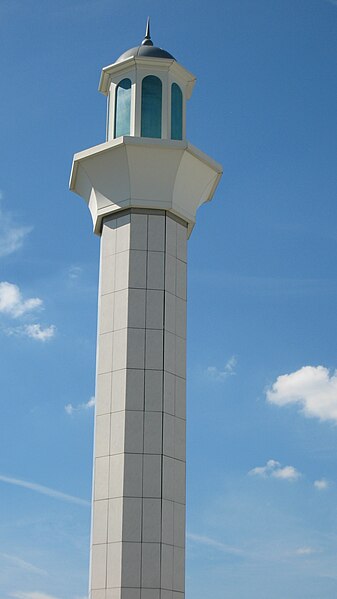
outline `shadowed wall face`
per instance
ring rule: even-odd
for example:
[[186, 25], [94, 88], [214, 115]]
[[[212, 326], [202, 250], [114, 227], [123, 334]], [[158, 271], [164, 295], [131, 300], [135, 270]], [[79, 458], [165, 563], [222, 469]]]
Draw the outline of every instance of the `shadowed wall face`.
[[184, 599], [185, 491], [185, 416], [186, 336], [186, 260], [187, 224], [164, 211], [132, 210], [121, 215], [109, 216], [104, 221], [101, 240], [97, 371], [93, 513], [92, 528], [90, 599]]

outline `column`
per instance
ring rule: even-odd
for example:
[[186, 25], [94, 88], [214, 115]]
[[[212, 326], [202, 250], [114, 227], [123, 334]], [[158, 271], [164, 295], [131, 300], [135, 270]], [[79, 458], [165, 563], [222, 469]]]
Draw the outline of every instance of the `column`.
[[187, 226], [185, 222], [164, 211], [131, 209], [105, 218], [102, 228], [99, 299], [96, 404], [90, 590], [90, 599], [184, 599], [185, 527], [185, 442], [186, 314], [186, 264]]

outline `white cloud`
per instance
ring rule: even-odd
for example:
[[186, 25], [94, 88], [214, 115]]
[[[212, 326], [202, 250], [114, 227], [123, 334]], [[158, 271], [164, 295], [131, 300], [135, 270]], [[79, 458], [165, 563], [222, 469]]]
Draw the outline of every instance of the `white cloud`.
[[314, 487], [318, 490], [327, 490], [325, 489], [329, 488], [329, 482], [325, 479], [321, 479], [319, 480], [315, 480], [314, 483]]
[[[43, 302], [39, 297], [24, 299], [18, 286], [8, 282], [4, 281], [0, 283], [0, 313], [15, 319], [28, 315], [32, 312], [43, 307]], [[27, 324], [17, 327], [5, 329], [5, 332], [9, 335], [14, 335], [25, 336], [39, 341], [44, 342], [54, 337], [57, 328], [53, 325], [45, 327], [38, 323]]]
[[82, 273], [83, 269], [79, 266], [74, 265], [68, 268], [68, 275], [70, 279], [74, 280], [79, 278]]
[[24, 560], [16, 556], [11, 555], [4, 553], [0, 553], [0, 557], [2, 557], [19, 568], [32, 573], [42, 575], [47, 575], [47, 572]]
[[57, 597], [43, 593], [39, 592], [26, 592], [19, 591], [12, 593], [9, 595], [15, 599], [58, 599]]
[[42, 307], [43, 303], [40, 298], [35, 298], [23, 299], [20, 289], [17, 285], [5, 281], [0, 283], [0, 313], [6, 314], [14, 318], [20, 317], [25, 314]]
[[0, 481], [6, 483], [16, 486], [22, 487], [53, 498], [58, 499], [62, 501], [73, 503], [80, 505], [89, 506], [91, 505], [89, 501], [80, 498], [75, 496], [69, 495], [51, 488], [38, 484], [28, 481], [11, 477], [0, 475]]
[[53, 325], [43, 328], [41, 324], [37, 323], [29, 324], [13, 328], [9, 328], [5, 329], [5, 333], [9, 336], [17, 336], [26, 337], [42, 342], [48, 341], [54, 337], [56, 333], [56, 327]]
[[253, 476], [259, 476], [265, 478], [269, 478], [271, 477], [283, 480], [292, 481], [296, 481], [302, 475], [295, 467], [287, 465], [288, 466], [282, 466], [279, 461], [273, 460], [269, 460], [265, 466], [260, 466], [256, 467], [249, 471], [249, 474]]
[[297, 480], [300, 476], [300, 474], [295, 467], [291, 466], [286, 466], [284, 467], [278, 467], [273, 471], [271, 475], [276, 478], [287, 480]]
[[271, 459], [267, 462], [266, 466], [256, 467], [249, 471], [249, 474], [253, 475], [264, 476], [262, 477], [267, 477], [271, 472], [280, 467], [280, 463], [277, 461]]
[[301, 410], [306, 417], [314, 417], [323, 421], [327, 420], [331, 420], [337, 423], [337, 370], [330, 375], [329, 370], [322, 366], [305, 366], [300, 369], [292, 373], [279, 376], [276, 381], [266, 393], [269, 402], [282, 407], [283, 406], [294, 404], [300, 406]]
[[[29, 592], [17, 591], [12, 593], [9, 595], [15, 599], [60, 599], [56, 597], [42, 592]], [[87, 595], [86, 597], [75, 597], [75, 599], [88, 599]]]
[[23, 329], [25, 335], [33, 339], [38, 340], [43, 342], [48, 340], [55, 336], [56, 329], [57, 328], [53, 325], [43, 328], [40, 324], [36, 323], [36, 324], [25, 325]]
[[76, 406], [72, 406], [74, 405], [70, 403], [66, 405], [65, 405], [64, 409], [68, 415], [72, 415], [75, 411], [76, 412], [84, 410], [87, 410], [95, 406], [95, 397], [91, 397], [87, 402], [79, 404]]
[[206, 371], [207, 376], [213, 380], [222, 382], [226, 380], [230, 376], [236, 375], [235, 368], [237, 364], [237, 360], [236, 356], [232, 356], [227, 362], [222, 370], [221, 370], [214, 366], [209, 366]]
[[4, 211], [1, 207], [2, 194], [0, 192], [0, 258], [11, 254], [22, 247], [25, 238], [31, 231], [33, 227], [18, 226], [13, 224], [13, 219], [10, 213]]
[[314, 548], [307, 546], [303, 547], [298, 548], [295, 552], [297, 556], [307, 556], [316, 553], [316, 551]]

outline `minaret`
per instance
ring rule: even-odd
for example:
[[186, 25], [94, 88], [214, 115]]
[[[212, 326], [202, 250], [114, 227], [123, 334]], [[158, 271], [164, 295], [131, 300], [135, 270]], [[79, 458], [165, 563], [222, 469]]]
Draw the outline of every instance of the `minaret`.
[[74, 155], [70, 188], [85, 199], [92, 215], [94, 232], [101, 237], [98, 322], [93, 500], [89, 599], [184, 599], [185, 577], [185, 472], [186, 286], [187, 240], [194, 226], [197, 207], [212, 198], [222, 173], [221, 166], [189, 143], [185, 136], [186, 104], [194, 88], [195, 77], [177, 62], [171, 54], [153, 45], [148, 22], [145, 37], [140, 46], [130, 49], [102, 71], [99, 89], [108, 99], [107, 142]]

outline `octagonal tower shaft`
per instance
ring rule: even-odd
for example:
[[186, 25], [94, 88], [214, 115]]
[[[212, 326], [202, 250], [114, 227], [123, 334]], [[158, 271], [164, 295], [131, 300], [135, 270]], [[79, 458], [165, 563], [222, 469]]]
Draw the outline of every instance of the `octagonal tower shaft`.
[[132, 209], [104, 219], [101, 240], [96, 407], [95, 452], [90, 586], [90, 599], [184, 599], [185, 498], [185, 461], [186, 293], [186, 261], [187, 227], [185, 222], [164, 211]]

